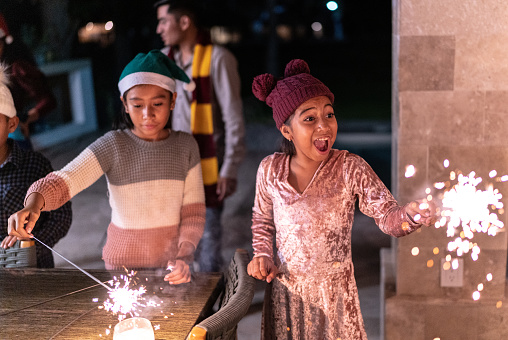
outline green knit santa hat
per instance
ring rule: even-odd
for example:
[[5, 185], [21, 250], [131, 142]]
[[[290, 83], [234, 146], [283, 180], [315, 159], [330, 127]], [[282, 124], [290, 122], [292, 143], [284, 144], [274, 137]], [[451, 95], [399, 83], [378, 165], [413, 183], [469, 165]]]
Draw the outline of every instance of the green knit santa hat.
[[185, 83], [184, 88], [188, 91], [192, 91], [195, 84], [189, 78], [182, 69], [177, 66], [168, 56], [158, 50], [153, 50], [146, 54], [140, 53], [130, 62], [126, 66], [121, 74], [118, 87], [122, 97], [126, 91], [135, 86], [145, 84], [155, 85], [165, 89], [171, 92], [175, 92], [176, 86], [175, 80], [179, 80]]

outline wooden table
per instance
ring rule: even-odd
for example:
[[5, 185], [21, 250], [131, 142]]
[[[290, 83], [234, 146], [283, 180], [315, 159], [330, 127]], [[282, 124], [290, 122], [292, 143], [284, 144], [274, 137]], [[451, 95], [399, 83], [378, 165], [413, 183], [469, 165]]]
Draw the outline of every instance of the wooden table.
[[[118, 323], [118, 317], [108, 311], [99, 308], [108, 297], [108, 290], [78, 270], [62, 269], [0, 269], [0, 339], [113, 339], [113, 327]], [[143, 296], [146, 302], [151, 300], [160, 305], [142, 308], [139, 316], [149, 319], [154, 327], [156, 339], [173, 339], [184, 340], [194, 325], [210, 312], [220, 292], [222, 273], [194, 273], [191, 283], [175, 286], [171, 286], [163, 280], [163, 274], [152, 272], [138, 272], [135, 277], [148, 290]], [[101, 270], [90, 270], [88, 272], [102, 281], [107, 281], [124, 273]]]

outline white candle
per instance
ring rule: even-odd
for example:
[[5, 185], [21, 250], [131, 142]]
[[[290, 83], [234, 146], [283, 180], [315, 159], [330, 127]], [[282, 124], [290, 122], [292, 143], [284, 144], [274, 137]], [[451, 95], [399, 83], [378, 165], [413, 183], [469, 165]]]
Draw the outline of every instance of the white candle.
[[148, 319], [138, 317], [134, 317], [122, 321], [115, 325], [114, 330], [113, 340], [154, 340], [155, 338], [153, 329], [151, 323]]
[[128, 330], [119, 334], [115, 333], [114, 336], [114, 340], [150, 340], [154, 339], [154, 334], [153, 330], [151, 330], [136, 328], [138, 329], [134, 329]]

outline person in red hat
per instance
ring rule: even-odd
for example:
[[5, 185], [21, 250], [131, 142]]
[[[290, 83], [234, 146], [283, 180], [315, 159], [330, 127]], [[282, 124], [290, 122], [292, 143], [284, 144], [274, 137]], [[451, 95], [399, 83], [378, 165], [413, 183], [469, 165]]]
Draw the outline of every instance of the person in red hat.
[[[252, 87], [254, 95], [271, 107], [276, 125], [284, 137], [283, 151], [266, 157], [260, 164], [257, 175], [255, 203], [253, 209], [252, 225], [254, 257], [248, 266], [248, 272], [252, 277], [269, 282], [263, 313], [262, 339], [331, 339], [354, 340], [367, 339], [360, 308], [358, 292], [355, 281], [351, 251], [351, 233], [356, 202], [363, 213], [373, 218], [383, 232], [396, 237], [404, 236], [415, 231], [423, 225], [430, 225], [435, 218], [435, 207], [431, 202], [415, 201], [401, 206], [368, 164], [359, 156], [344, 150], [333, 149], [337, 131], [333, 93], [320, 81], [311, 75], [308, 63], [296, 58], [287, 64], [283, 79], [277, 79], [269, 73], [255, 77]], [[276, 251], [272, 248], [275, 237]]]
[[4, 16], [0, 12], [0, 62], [9, 66], [10, 90], [12, 94], [20, 122], [17, 129], [8, 136], [15, 140], [19, 146], [25, 149], [33, 149], [29, 138], [30, 134], [30, 124], [37, 121], [51, 112], [57, 105], [56, 100], [48, 83], [46, 76], [39, 70], [33, 57], [28, 48], [24, 45], [20, 39], [14, 39], [10, 32]]

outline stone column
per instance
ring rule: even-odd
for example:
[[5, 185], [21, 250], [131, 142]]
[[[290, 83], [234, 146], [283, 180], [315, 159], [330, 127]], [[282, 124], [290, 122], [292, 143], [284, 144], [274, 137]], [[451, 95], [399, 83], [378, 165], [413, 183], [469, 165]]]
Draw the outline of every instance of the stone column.
[[[508, 2], [497, 0], [472, 1], [456, 0], [393, 0], [393, 76], [394, 192], [400, 203], [425, 197], [425, 188], [432, 188], [434, 183], [447, 180], [452, 169], [466, 174], [473, 171], [486, 182], [492, 182], [504, 196], [502, 200], [505, 205], [508, 201], [508, 182], [496, 182], [487, 175], [494, 169], [500, 176], [508, 173]], [[447, 245], [452, 239], [446, 236], [446, 229], [430, 227], [396, 241], [391, 250], [382, 252], [382, 337], [387, 340], [410, 339], [418, 340], [451, 339], [508, 339], [508, 303], [505, 298], [507, 253], [507, 236], [504, 230], [495, 236], [476, 235], [473, 240], [482, 248], [477, 261], [473, 261], [470, 252], [458, 257], [456, 253], [447, 251]], [[441, 283], [441, 276], [445, 274], [442, 263], [447, 254], [462, 260], [462, 266], [454, 274], [452, 285]], [[409, 178], [404, 177], [406, 165], [415, 165], [416, 174]], [[483, 284], [480, 299], [475, 301], [471, 295]], [[506, 214], [500, 214], [498, 219], [507, 224]], [[444, 159], [451, 161], [448, 169], [443, 166]], [[418, 255], [412, 255], [412, 249], [418, 249]], [[490, 282], [486, 278], [489, 273], [493, 275]], [[486, 189], [482, 182], [477, 188]]]

